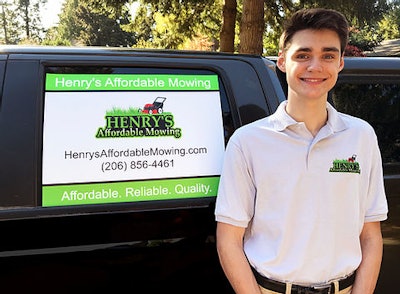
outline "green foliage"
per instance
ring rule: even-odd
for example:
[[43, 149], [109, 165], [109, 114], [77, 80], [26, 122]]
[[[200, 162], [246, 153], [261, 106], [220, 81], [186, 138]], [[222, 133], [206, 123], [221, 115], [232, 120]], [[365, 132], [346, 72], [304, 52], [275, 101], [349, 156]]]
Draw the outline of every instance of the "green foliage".
[[40, 42], [43, 31], [43, 28], [41, 24], [40, 15], [40, 11], [41, 7], [47, 3], [47, 0], [19, 0], [18, 10], [20, 14], [18, 14], [21, 18], [22, 28], [25, 32], [23, 39], [28, 40], [35, 42]]
[[[223, 0], [212, 1], [208, 0], [174, 0], [170, 1], [152, 0], [66, 0], [60, 18], [59, 25], [49, 30], [43, 43], [49, 45], [84, 45], [129, 46], [140, 48], [218, 50], [222, 19]], [[356, 54], [360, 54], [377, 46], [383, 39], [399, 37], [399, 1], [379, 0], [353, 1], [341, 0], [337, 1], [325, 0], [264, 0], [264, 6], [265, 26], [263, 39], [264, 55], [276, 55], [279, 49], [278, 42], [282, 29], [283, 23], [290, 14], [303, 7], [323, 7], [335, 9], [341, 11], [347, 18], [352, 27], [350, 34], [350, 51]], [[240, 22], [242, 14], [243, 0], [237, 0], [237, 8], [234, 43], [236, 52], [239, 45]], [[134, 17], [129, 12], [129, 7], [133, 3], [139, 4]]]
[[338, 0], [334, 1], [330, 0], [300, 0], [298, 3], [298, 8], [309, 7], [321, 7], [333, 9], [337, 10], [344, 14], [350, 23], [350, 24], [354, 26], [359, 27], [364, 24], [373, 25], [382, 18], [383, 14], [388, 10], [387, 0], [368, 0], [358, 1]]
[[296, 8], [292, 1], [283, 0], [277, 1], [265, 0], [265, 21], [266, 25], [264, 37], [263, 41], [264, 47], [264, 55], [269, 56], [276, 56], [279, 51], [279, 39], [283, 29], [283, 24], [287, 16], [291, 14]]
[[182, 49], [185, 42], [192, 39], [197, 36], [206, 35], [211, 40], [217, 40], [219, 35], [221, 14], [221, 1], [204, 0], [200, 1], [177, 0], [173, 1], [140, 0], [140, 6], [136, 13], [134, 21], [127, 29], [134, 34], [137, 40], [135, 47], [145, 47], [171, 49]]
[[378, 32], [383, 38], [384, 39], [393, 39], [400, 38], [400, 32], [399, 28], [400, 24], [400, 1], [398, 1], [393, 3], [392, 2], [392, 6], [390, 10], [383, 17], [378, 23]]
[[127, 7], [123, 5], [122, 1], [113, 2], [116, 6], [108, 6], [106, 1], [96, 0], [87, 1], [81, 0], [66, 0], [63, 7], [58, 27], [46, 36], [45, 44], [52, 45], [75, 45], [98, 46], [132, 46], [134, 42], [133, 36], [124, 30], [124, 26], [130, 23], [130, 15]]
[[366, 24], [366, 25], [361, 28], [363, 29], [359, 29], [353, 28], [350, 30], [349, 39], [349, 44], [357, 47], [364, 51], [369, 51], [373, 50], [373, 48], [380, 44], [380, 43], [383, 39], [382, 40], [382, 35], [372, 26], [370, 26]]
[[362, 52], [358, 52], [358, 50], [365, 51], [370, 51], [375, 47], [385, 38], [378, 29], [378, 23], [386, 14], [390, 7], [388, 3], [391, 1], [381, 0], [349, 1], [345, 0], [334, 1], [326, 0], [301, 0], [296, 9], [307, 7], [322, 7], [334, 9], [339, 11], [345, 15], [351, 27], [349, 39], [350, 48], [348, 48], [348, 52], [353, 52], [350, 54], [354, 55], [363, 56]]
[[0, 1], [1, 20], [0, 39], [0, 43], [5, 44], [38, 44], [41, 40], [44, 32], [40, 18], [40, 10], [48, 0], [9, 0], [7, 1]]
[[70, 46], [72, 45], [70, 41], [69, 40], [62, 37], [57, 30], [57, 27], [52, 27], [47, 30], [45, 37], [42, 42], [41, 45], [54, 46]]
[[1, 44], [17, 44], [21, 38], [20, 30], [21, 24], [21, 20], [17, 17], [17, 13], [15, 4], [3, 2], [1, 3], [2, 21], [2, 26], [0, 34], [0, 40]]

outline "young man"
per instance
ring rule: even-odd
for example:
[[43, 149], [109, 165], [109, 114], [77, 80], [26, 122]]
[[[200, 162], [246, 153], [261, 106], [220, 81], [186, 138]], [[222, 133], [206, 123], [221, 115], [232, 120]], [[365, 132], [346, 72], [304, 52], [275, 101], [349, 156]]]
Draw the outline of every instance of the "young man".
[[281, 50], [276, 65], [286, 74], [288, 86], [288, 100], [282, 103], [274, 114], [238, 129], [228, 142], [216, 205], [217, 235], [217, 248], [223, 270], [236, 293], [334, 293], [373, 294], [379, 273], [383, 249], [380, 222], [386, 219], [388, 210], [384, 188], [380, 153], [373, 128], [365, 121], [337, 112], [327, 101], [328, 91], [335, 85], [338, 75], [344, 65], [344, 51], [348, 38], [348, 24], [343, 15], [333, 10], [321, 9], [311, 9], [297, 11], [286, 25], [281, 40]]

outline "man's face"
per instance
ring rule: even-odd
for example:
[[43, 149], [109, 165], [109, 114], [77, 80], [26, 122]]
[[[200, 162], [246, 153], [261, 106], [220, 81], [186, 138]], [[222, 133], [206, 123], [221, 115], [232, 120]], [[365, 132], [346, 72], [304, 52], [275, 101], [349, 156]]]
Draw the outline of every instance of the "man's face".
[[285, 52], [280, 53], [277, 64], [280, 69], [286, 73], [287, 82], [289, 87], [288, 92], [289, 98], [308, 99], [327, 99], [327, 94], [329, 90], [333, 88], [337, 80], [338, 74], [344, 65], [344, 60], [340, 50], [340, 41], [336, 32], [329, 30], [317, 30], [305, 29], [294, 34], [289, 46]]

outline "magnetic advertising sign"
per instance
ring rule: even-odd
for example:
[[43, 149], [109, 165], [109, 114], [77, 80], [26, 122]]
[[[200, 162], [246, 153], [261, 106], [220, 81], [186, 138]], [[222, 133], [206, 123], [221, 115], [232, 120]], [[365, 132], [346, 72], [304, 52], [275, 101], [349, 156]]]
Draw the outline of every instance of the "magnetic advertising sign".
[[42, 193], [42, 203], [43, 207], [83, 205], [207, 197], [216, 196], [224, 150], [225, 148], [218, 76], [214, 74], [187, 75], [182, 74], [58, 74], [46, 74], [43, 131]]

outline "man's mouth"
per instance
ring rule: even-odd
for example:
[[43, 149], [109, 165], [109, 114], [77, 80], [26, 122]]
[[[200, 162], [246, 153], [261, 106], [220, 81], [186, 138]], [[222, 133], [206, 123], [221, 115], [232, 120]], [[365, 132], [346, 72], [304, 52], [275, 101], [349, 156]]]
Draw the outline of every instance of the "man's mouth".
[[301, 78], [302, 81], [314, 83], [321, 82], [326, 80], [326, 78]]

